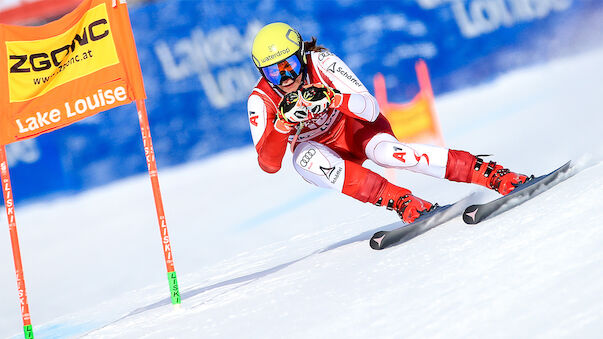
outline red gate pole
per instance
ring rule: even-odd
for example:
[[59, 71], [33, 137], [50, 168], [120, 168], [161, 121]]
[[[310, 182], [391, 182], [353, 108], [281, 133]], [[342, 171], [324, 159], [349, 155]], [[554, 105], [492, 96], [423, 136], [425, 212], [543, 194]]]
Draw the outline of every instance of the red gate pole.
[[181, 301], [174, 264], [169, 237], [161, 194], [159, 185], [157, 168], [150, 130], [146, 108], [144, 100], [136, 100], [136, 103], [143, 142], [147, 164], [152, 186], [156, 209], [159, 225], [168, 277], [171, 299], [172, 304], [177, 305], [181, 303]]
[[0, 145], [0, 167], [3, 196], [6, 209], [14, 261], [18, 291], [20, 302], [24, 333], [26, 339], [34, 338], [29, 309], [23, 271], [19, 244], [17, 230], [14, 207], [14, 201], [9, 171], [6, 154], [5, 145]]

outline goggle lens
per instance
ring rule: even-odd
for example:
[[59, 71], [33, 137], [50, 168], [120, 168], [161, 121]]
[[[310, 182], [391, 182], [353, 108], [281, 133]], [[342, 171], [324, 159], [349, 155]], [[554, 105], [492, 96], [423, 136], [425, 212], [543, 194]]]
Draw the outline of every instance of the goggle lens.
[[295, 54], [276, 64], [264, 67], [261, 69], [263, 73], [267, 80], [276, 85], [281, 85], [284, 80], [288, 78], [295, 80], [300, 73], [302, 64], [297, 55]]

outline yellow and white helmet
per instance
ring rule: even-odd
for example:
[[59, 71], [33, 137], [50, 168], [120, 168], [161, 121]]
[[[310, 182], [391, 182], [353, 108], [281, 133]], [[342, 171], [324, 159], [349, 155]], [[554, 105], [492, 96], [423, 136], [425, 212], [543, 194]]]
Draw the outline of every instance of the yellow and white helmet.
[[303, 46], [303, 42], [300, 33], [287, 24], [279, 22], [266, 25], [259, 31], [254, 39], [252, 47], [252, 58], [254, 63], [262, 75], [270, 82], [276, 85], [280, 85], [285, 79], [290, 78], [294, 80], [305, 71], [306, 61]]

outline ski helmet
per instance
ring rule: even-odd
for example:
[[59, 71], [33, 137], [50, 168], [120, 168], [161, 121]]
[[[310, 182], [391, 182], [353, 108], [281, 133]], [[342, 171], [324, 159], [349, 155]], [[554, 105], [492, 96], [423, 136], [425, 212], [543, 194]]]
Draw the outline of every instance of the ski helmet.
[[259, 31], [254, 39], [252, 47], [252, 58], [255, 65], [264, 78], [273, 84], [279, 85], [287, 78], [295, 79], [305, 71], [306, 61], [303, 46], [303, 42], [300, 33], [287, 24], [279, 22], [266, 25]]

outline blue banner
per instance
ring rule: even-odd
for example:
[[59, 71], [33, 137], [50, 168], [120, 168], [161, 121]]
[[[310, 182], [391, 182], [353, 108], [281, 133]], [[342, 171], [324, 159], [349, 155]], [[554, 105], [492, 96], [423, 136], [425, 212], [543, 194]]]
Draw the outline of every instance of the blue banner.
[[[205, 157], [227, 149], [250, 145], [251, 141], [246, 113], [246, 99], [259, 76], [250, 58], [251, 43], [256, 33], [263, 25], [275, 21], [286, 22], [299, 30], [305, 40], [317, 36], [319, 42], [343, 59], [369, 89], [373, 89], [372, 78], [377, 72], [385, 74], [390, 101], [404, 102], [418, 92], [413, 64], [419, 58], [426, 60], [436, 95], [489, 80], [505, 71], [600, 46], [603, 42], [603, 3], [599, 0], [420, 0], [377, 1], [363, 0], [314, 1], [258, 1], [236, 2], [228, 0], [185, 1], [167, 0], [129, 8], [148, 98], [147, 106], [159, 169]], [[131, 104], [111, 110], [55, 132], [7, 146], [16, 200], [67, 192], [75, 192], [146, 171], [146, 166], [135, 106]]]

